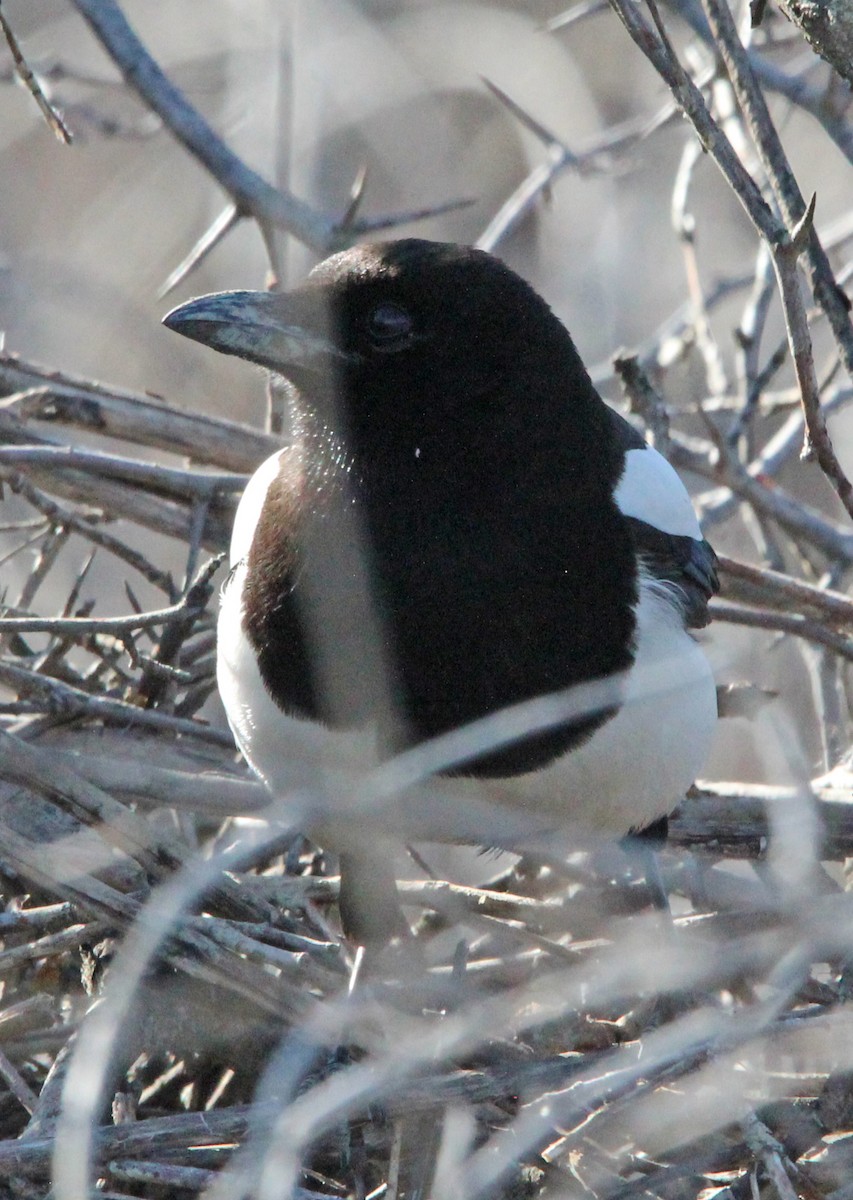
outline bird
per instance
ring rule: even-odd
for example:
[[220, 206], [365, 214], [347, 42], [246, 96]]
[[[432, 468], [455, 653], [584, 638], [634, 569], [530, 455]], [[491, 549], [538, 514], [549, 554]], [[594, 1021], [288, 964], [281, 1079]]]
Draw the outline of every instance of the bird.
[[[470, 246], [412, 238], [353, 246], [327, 257], [290, 291], [226, 291], [189, 300], [163, 318], [169, 330], [262, 367], [287, 396], [291, 438], [254, 473], [237, 508], [218, 624], [217, 677], [237, 746], [274, 794], [293, 787], [296, 760], [365, 772], [487, 717], [548, 696], [581, 696], [561, 717], [495, 744], [473, 744], [430, 782], [447, 800], [430, 839], [503, 845], [488, 819], [489, 810], [544, 829], [577, 826], [614, 839], [659, 826], [691, 785], [708, 757], [717, 718], [716, 690], [709, 660], [693, 633], [709, 622], [709, 600], [718, 589], [716, 559], [677, 471], [597, 391], [567, 329], [532, 286], [495, 256]], [[346, 894], [375, 890], [372, 919], [347, 900], [347, 917], [361, 942], [399, 932], [385, 826], [347, 811], [349, 792], [333, 789], [318, 812], [305, 815], [320, 843], [341, 854], [343, 916], [345, 870], [356, 880]], [[470, 803], [486, 802], [483, 824], [460, 835], [452, 816]]]

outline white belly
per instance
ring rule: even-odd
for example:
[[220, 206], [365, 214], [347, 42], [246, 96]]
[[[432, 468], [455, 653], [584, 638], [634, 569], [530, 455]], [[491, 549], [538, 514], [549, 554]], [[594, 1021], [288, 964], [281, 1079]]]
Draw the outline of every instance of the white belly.
[[[637, 654], [626, 683], [622, 708], [584, 743], [541, 770], [504, 779], [436, 778], [429, 788], [455, 803], [437, 805], [434, 829], [421, 806], [418, 813], [418, 837], [436, 841], [471, 840], [471, 815], [464, 812], [466, 799], [496, 806], [495, 829], [501, 828], [500, 810], [512, 809], [514, 829], [529, 815], [532, 837], [542, 833], [543, 819], [557, 827], [573, 825], [613, 837], [648, 824], [672, 809], [701, 770], [710, 747], [717, 716], [715, 688], [710, 666], [701, 648], [683, 629], [679, 615], [654, 586], [643, 585], [637, 612]], [[283, 712], [273, 702], [262, 681], [254, 654], [242, 629], [241, 597], [245, 566], [239, 566], [224, 596], [219, 618], [218, 685], [235, 738], [248, 761], [278, 799], [312, 790], [317, 802], [299, 803], [293, 815], [303, 820], [307, 831], [333, 828], [336, 816], [354, 817], [355, 789], [335, 782], [343, 779], [362, 780], [377, 764], [373, 731], [335, 732]], [[377, 832], [390, 832], [400, 818], [381, 808], [374, 819]], [[482, 843], [494, 844], [494, 830], [484, 813]], [[329, 773], [328, 787], [316, 788], [318, 770]], [[404, 837], [405, 829], [394, 828], [393, 832]], [[370, 825], [369, 805], [363, 819]]]

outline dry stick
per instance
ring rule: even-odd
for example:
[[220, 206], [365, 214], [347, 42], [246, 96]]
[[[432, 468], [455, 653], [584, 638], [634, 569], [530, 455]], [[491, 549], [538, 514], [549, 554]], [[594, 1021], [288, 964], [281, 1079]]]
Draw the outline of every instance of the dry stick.
[[[781, 95], [815, 119], [848, 160], [853, 165], [853, 131], [849, 123], [830, 110], [826, 102], [826, 89], [822, 86], [812, 86], [806, 80], [804, 71], [795, 76], [773, 62], [755, 49], [749, 48], [749, 61], [756, 76], [764, 87]], [[699, 37], [717, 56], [719, 49], [697, 0], [668, 0], [668, 6], [679, 13]]]
[[821, 747], [824, 768], [829, 769], [841, 760], [847, 745], [845, 715], [842, 702], [842, 683], [839, 670], [840, 666], [838, 657], [825, 646], [819, 649], [810, 646], [803, 658], [811, 685], [814, 707], [821, 737]]
[[[752, 585], [747, 599], [754, 603], [757, 593], [763, 601], [788, 607], [792, 599], [818, 609], [822, 616], [850, 623], [853, 618], [853, 603], [838, 593], [828, 593], [775, 572], [768, 572], [729, 560], [723, 560], [722, 571], [724, 582], [727, 566], [730, 573]], [[852, 643], [817, 623], [799, 615], [775, 616], [765, 611], [717, 603], [714, 614], [721, 619], [795, 634], [817, 642], [848, 658]], [[618, 361], [616, 366], [632, 404], [655, 410], [662, 403], [643, 372], [639, 369], [636, 360]], [[721, 456], [725, 462], [730, 456], [724, 452]]]
[[[162, 957], [184, 972], [207, 982], [214, 982], [244, 996], [263, 1011], [292, 1016], [303, 1007], [303, 1002], [296, 990], [288, 986], [283, 978], [274, 979], [263, 969], [238, 957], [231, 951], [221, 948], [196, 925], [173, 922], [173, 927], [163, 933], [169, 937]], [[138, 900], [122, 893], [90, 875], [78, 875], [72, 880], [61, 878], [62, 850], [29, 841], [4, 824], [0, 828], [0, 856], [17, 872], [50, 892], [68, 897], [82, 910], [99, 921], [104, 920], [123, 930], [141, 915], [142, 907]], [[243, 902], [233, 906], [251, 917], [258, 917], [257, 907], [243, 891], [232, 884], [229, 890]], [[224, 886], [227, 890], [232, 881], [225, 880]]]
[[607, 9], [608, 5], [607, 0], [579, 0], [571, 8], [545, 22], [544, 28], [549, 32], [556, 32], [572, 25], [576, 22], [597, 14]]
[[6, 355], [0, 355], [0, 392], [8, 396], [0, 405], [0, 413], [52, 423], [64, 424], [127, 442], [154, 447], [223, 469], [243, 473], [251, 473], [263, 459], [281, 447], [281, 441], [239, 422], [185, 411], [155, 398], [72, 376]]
[[213, 474], [172, 468], [158, 463], [150, 463], [113, 454], [55, 445], [0, 447], [0, 464], [46, 467], [52, 471], [66, 467], [133, 484], [141, 490], [160, 496], [193, 504], [210, 500], [220, 495], [243, 490], [249, 479], [242, 476]]
[[[762, 393], [772, 377], [760, 369], [759, 354], [761, 340], [770, 310], [773, 293], [773, 276], [772, 261], [767, 244], [760, 241], [756, 261], [753, 287], [734, 335], [738, 349], [737, 360], [740, 388], [742, 395], [742, 409], [729, 434], [730, 441], [734, 444], [749, 425]], [[784, 358], [776, 366], [772, 355], [768, 365], [774, 363], [774, 374]], [[786, 351], [786, 346], [783, 342], [783, 355]]]
[[340, 221], [341, 226], [345, 227], [354, 223], [364, 201], [368, 176], [367, 163], [362, 163], [358, 169], [351, 185], [347, 204], [341, 216]]
[[49, 760], [36, 748], [0, 729], [0, 745], [2, 749], [3, 777], [47, 795], [85, 824], [94, 826], [104, 840], [130, 856], [154, 879], [162, 878], [181, 864], [183, 855], [180, 844], [155, 837], [152, 826], [128, 807], [82, 778], [71, 768], [54, 759]]
[[788, 633], [825, 646], [841, 657], [853, 662], [853, 640], [845, 638], [817, 622], [799, 614], [786, 614], [773, 610], [756, 608], [714, 600], [709, 607], [714, 619], [736, 624], [773, 631]]
[[6, 1055], [0, 1049], [0, 1075], [6, 1082], [10, 1090], [29, 1114], [33, 1113], [37, 1107], [38, 1098]]
[[46, 534], [40, 547], [39, 552], [18, 597], [18, 605], [27, 608], [34, 599], [39, 589], [54, 565], [69, 536], [69, 531], [60, 526]]
[[611, 4], [634, 42], [649, 60], [667, 84], [680, 108], [690, 120], [703, 146], [715, 160], [752, 221], [771, 245], [784, 242], [787, 236], [786, 230], [764, 199], [757, 184], [741, 162], [728, 139], [710, 113], [699, 88], [687, 75], [670, 45], [654, 4], [648, 3], [659, 32], [654, 32], [631, 0], [611, 0]]
[[61, 1115], [65, 1080], [72, 1052], [76, 1041], [74, 1028], [68, 1028], [67, 1039], [56, 1055], [43, 1084], [34, 1113], [20, 1139], [23, 1143], [49, 1138], [53, 1135]]
[[[8, 552], [0, 557], [0, 567], [2, 567], [13, 558], [34, 546], [38, 545], [50, 532], [50, 525], [41, 522], [37, 532], [14, 545]], [[2, 479], [2, 473], [0, 473], [0, 479]]]
[[[761, 451], [746, 469], [748, 475], [758, 482], [763, 479], [772, 480], [797, 451], [798, 446], [802, 444], [804, 419], [798, 393], [794, 398], [797, 409], [779, 430], [765, 444]], [[673, 448], [673, 462], [678, 456], [682, 465], [710, 478], [715, 477], [708, 472], [709, 462], [708, 457], [693, 456], [687, 447], [698, 444], [691, 439], [679, 438], [678, 445]], [[723, 478], [728, 494], [723, 492], [705, 507], [705, 519], [717, 523], [727, 517], [737, 503], [736, 497], [732, 495], [727, 480]], [[848, 403], [853, 394], [850, 389], [840, 388], [822, 405], [826, 414]], [[819, 523], [827, 520], [811, 508], [810, 513], [817, 517]], [[743, 467], [735, 460], [735, 473], [743, 474]], [[829, 523], [846, 537], [838, 523]], [[719, 456], [727, 462], [729, 455], [728, 451]], [[692, 457], [696, 467], [691, 468], [688, 461]], [[729, 468], [723, 468], [721, 475], [726, 476]]]
[[651, 437], [654, 447], [667, 458], [670, 454], [671, 443], [670, 416], [666, 404], [642, 367], [636, 354], [619, 351], [613, 357], [614, 369], [626, 396], [630, 412], [639, 416]]
[[[564, 1152], [576, 1146], [586, 1129], [600, 1116], [608, 1115], [660, 1087], [672, 1085], [739, 1045], [744, 1046], [761, 1037], [764, 1030], [758, 1028], [757, 1012], [740, 1013], [732, 1019], [730, 1027], [705, 1036], [691, 1035], [689, 1015], [649, 1033], [643, 1040], [643, 1053], [633, 1061], [625, 1051], [616, 1049], [603, 1056], [603, 1061], [580, 1071], [571, 1086], [552, 1096], [548, 1105], [526, 1105], [509, 1127], [499, 1132], [472, 1154], [465, 1165], [464, 1195], [480, 1200], [504, 1181], [513, 1157], [527, 1156], [546, 1138], [552, 1137], [554, 1125], [570, 1131], [564, 1134]], [[679, 1026], [684, 1026], [684, 1034], [678, 1038]]]
[[718, 565], [721, 575], [751, 585], [752, 596], [759, 596], [764, 603], [773, 606], [789, 609], [792, 602], [817, 610], [826, 621], [853, 624], [853, 600], [841, 592], [816, 586], [780, 572], [741, 562], [724, 555], [718, 555]]
[[771, 249], [788, 243], [787, 233], [763, 198], [757, 185], [740, 160], [728, 139], [712, 117], [697, 85], [687, 76], [669, 42], [653, 1], [648, 3], [659, 32], [657, 37], [642, 17], [638, 8], [627, 0], [612, 0], [612, 5], [632, 38], [665, 80], [677, 102], [693, 124], [702, 146], [713, 156], [753, 222]]
[[[638, 345], [636, 354], [646, 367], [664, 369], [684, 359], [692, 343], [692, 310], [688, 301], [683, 301]], [[753, 276], [743, 275], [719, 280], [705, 298], [705, 305], [710, 313], [732, 295], [748, 288], [753, 281]], [[611, 377], [612, 371], [608, 365], [599, 364], [592, 367], [590, 373], [594, 382], [601, 384]], [[721, 399], [715, 403], [720, 407], [726, 402]]]
[[336, 245], [349, 244], [358, 236], [384, 232], [402, 225], [417, 222], [474, 206], [477, 202], [474, 197], [463, 197], [420, 207], [397, 213], [363, 218], [354, 224], [336, 223], [337, 232]]
[[73, 141], [72, 134], [58, 109], [51, 104], [26, 61], [14, 34], [0, 7], [0, 27], [5, 37], [12, 55], [16, 72], [21, 80], [36, 102], [50, 128], [61, 143], [68, 145]]
[[186, 257], [170, 274], [157, 293], [158, 299], [163, 300], [200, 265], [220, 242], [230, 233], [243, 218], [241, 213], [234, 204], [229, 204], [215, 219]]
[[807, 250], [810, 280], [816, 301], [826, 314], [848, 374], [853, 372], [853, 333], [849, 317], [849, 303], [843, 298], [812, 222], [815, 198], [806, 206], [742, 44], [728, 5], [716, 0], [703, 0], [703, 7], [763, 165], [792, 235], [790, 240], [777, 243], [773, 251], [801, 395], [808, 434], [806, 449], [814, 454], [849, 514], [853, 517], [853, 489], [834, 452], [821, 409], [808, 330], [795, 265], [801, 251]]
[[[4, 939], [7, 935], [23, 931], [37, 932], [50, 929], [55, 926], [62, 928], [75, 919], [72, 906], [67, 903], [59, 903], [30, 908], [12, 908], [0, 914], [0, 934]], [[0, 1024], [2, 1024], [2, 1016], [0, 1016]]]
[[[786, 1167], [794, 1167], [783, 1144], [776, 1139], [767, 1127], [754, 1113], [750, 1113], [741, 1122], [746, 1142], [752, 1154], [761, 1161], [767, 1174], [773, 1185], [780, 1200], [799, 1200], [798, 1194], [791, 1182]], [[797, 1175], [803, 1175], [800, 1170]]]
[[[765, 785], [746, 785], [738, 783], [700, 783], [691, 796], [680, 804], [670, 819], [669, 836], [671, 843], [730, 857], [753, 859], [763, 855], [770, 832], [768, 811], [774, 804], [795, 802], [797, 798], [793, 790]], [[818, 810], [823, 828], [821, 859], [836, 861], [847, 858], [853, 837], [853, 815], [850, 811], [849, 799], [850, 785], [832, 787], [829, 774], [814, 782], [815, 790], [828, 798], [819, 801]]]
[[13, 688], [28, 692], [34, 691], [45, 697], [45, 706], [48, 711], [57, 711], [67, 716], [87, 716], [126, 727], [141, 726], [190, 736], [215, 745], [233, 749], [233, 739], [230, 734], [197, 721], [177, 717], [155, 710], [142, 709], [130, 703], [101, 695], [92, 694], [55, 679], [45, 677], [33, 671], [7, 663], [0, 663], [0, 681]]
[[[39, 750], [0, 729], [0, 744], [4, 777], [43, 792], [85, 824], [94, 826], [105, 841], [129, 854], [152, 878], [164, 878], [189, 862], [191, 855], [183, 843], [156, 833], [150, 823], [105, 791], [88, 782], [60, 758], [44, 756]], [[228, 916], [252, 920], [264, 919], [267, 910], [224, 874], [209, 890], [208, 897], [221, 905]]]
[[360, 234], [387, 228], [432, 216], [470, 204], [470, 200], [455, 200], [406, 212], [383, 216], [344, 226], [316, 211], [288, 191], [276, 189], [248, 167], [228, 147], [165, 74], [143, 45], [114, 0], [73, 0], [74, 5], [119, 69], [126, 83], [161, 120], [188, 152], [202, 164], [230, 196], [239, 215], [254, 217], [262, 227], [271, 226], [283, 229], [314, 250], [325, 253], [351, 244]]
[[142, 44], [114, 0], [73, 0], [74, 5], [120, 70], [125, 81], [151, 110], [155, 112], [181, 144], [199, 161], [230, 195], [239, 212], [285, 229], [305, 244], [319, 251], [326, 251], [335, 244], [335, 231], [331, 222], [289, 192], [277, 190], [245, 165], [225, 144], [164, 73]]
[[[198, 619], [205, 611], [210, 595], [210, 580], [217, 569], [221, 559], [216, 557], [206, 566], [178, 604], [168, 609], [121, 618], [6, 618], [13, 623], [4, 629], [4, 621], [0, 617], [0, 633], [48, 632], [57, 637], [84, 639], [87, 643], [93, 635], [109, 634], [120, 639], [136, 666], [140, 658], [129, 636], [136, 628], [149, 628], [153, 625], [163, 624], [160, 647], [184, 641], [191, 633]], [[190, 678], [163, 663], [150, 662], [139, 684], [139, 695], [147, 696], [144, 685], [151, 672], [168, 673], [170, 679]], [[62, 649], [61, 643], [50, 653], [58, 656]], [[42, 667], [43, 674], [49, 678], [44, 668], [51, 660], [49, 655]], [[20, 620], [33, 628], [25, 629], [19, 624]], [[94, 619], [97, 626], [91, 627]], [[89, 646], [95, 653], [95, 646]]]
[[713, 482], [724, 485], [731, 492], [772, 518], [795, 538], [815, 547], [832, 560], [847, 564], [853, 563], [853, 535], [810, 505], [795, 499], [766, 475], [761, 459], [745, 468], [732, 457], [730, 447], [720, 448], [719, 462], [713, 463], [703, 454], [697, 453], [690, 440], [672, 434], [670, 459], [675, 466], [692, 471]]
[[[96, 558], [96, 550], [91, 549], [76, 572], [71, 589], [67, 596], [60, 615], [62, 619], [68, 619], [79, 605], [80, 610], [77, 615], [86, 619], [95, 606], [96, 602], [93, 598], [80, 605], [80, 595], [83, 585]], [[28, 612], [20, 615], [30, 615]]]
[[[223, 556], [216, 558], [216, 567], [205, 569], [195, 582], [191, 582], [195, 571], [203, 528], [210, 503], [203, 501], [195, 505], [187, 565], [185, 571], [185, 612], [165, 625], [138, 682], [138, 694], [144, 699], [146, 707], [153, 707], [163, 702], [169, 682], [178, 682], [183, 673], [172, 665], [180, 653], [182, 646], [194, 635], [197, 615], [205, 610], [211, 595], [210, 581]], [[185, 695], [183, 703], [187, 704], [189, 698]]]
[[[180, 770], [158, 765], [150, 760], [158, 750], [162, 757], [162, 748], [153, 744], [147, 759], [117, 757], [105, 752], [90, 753], [70, 752], [39, 746], [39, 753], [46, 762], [71, 768], [80, 776], [97, 787], [146, 806], [171, 808], [213, 819], [222, 819], [228, 816], [259, 813], [271, 803], [271, 795], [262, 783], [247, 773], [240, 776], [211, 773], [209, 764], [195, 764], [195, 770]], [[223, 767], [230, 765], [234, 750], [233, 743], [227, 747], [227, 759], [223, 756]], [[0, 935], [4, 930], [0, 913]]]
[[685, 143], [675, 181], [671, 203], [671, 221], [682, 248], [690, 305], [693, 312], [692, 322], [694, 338], [705, 366], [707, 391], [711, 397], [718, 398], [728, 393], [729, 385], [721, 353], [713, 333], [706, 299], [703, 291], [695, 243], [695, 218], [688, 208], [689, 195], [695, 167], [702, 156], [702, 148], [698, 142], [691, 139]]
[[41, 1033], [54, 1028], [60, 1013], [59, 1000], [42, 992], [37, 992], [24, 999], [11, 1004], [0, 1013], [0, 1038], [5, 1043], [19, 1040], [22, 1036]]
[[572, 150], [490, 80], [484, 78], [483, 82], [517, 119], [543, 143], [548, 153], [548, 162], [533, 168], [526, 178], [504, 202], [478, 238], [475, 244], [482, 249], [492, 251], [526, 215], [563, 172], [569, 169], [591, 173], [608, 169], [611, 157], [622, 152], [668, 123], [677, 110], [670, 100], [650, 117], [629, 119], [606, 130], [576, 151]]
[[[614, 7], [634, 40], [670, 87], [680, 106], [693, 124], [701, 143], [712, 155], [749, 216], [771, 249], [782, 295], [788, 333], [798, 375], [809, 436], [822, 469], [833, 484], [848, 512], [853, 516], [853, 487], [843, 472], [831, 446], [820, 405], [804, 308], [797, 286], [796, 259], [808, 244], [814, 293], [829, 319], [849, 372], [853, 367], [853, 333], [833, 275], [812, 226], [813, 202], [807, 210], [783, 157], [785, 172], [761, 139], [766, 137], [765, 124], [756, 129], [754, 119], [749, 122], [775, 180], [774, 187], [792, 227], [790, 236], [774, 215], [726, 137], [712, 117], [697, 86], [686, 75], [669, 42], [653, 0], [647, 0], [657, 28], [657, 37], [629, 0], [611, 0]], [[735, 31], [740, 58], [725, 43], [730, 55], [726, 60], [735, 89], [748, 121], [756, 105], [765, 106]], [[723, 12], [717, 0], [706, 0], [707, 9]], [[721, 27], [727, 23], [720, 15]], [[727, 19], [733, 29], [730, 12]]]
[[163, 624], [169, 624], [176, 620], [200, 615], [203, 609], [194, 610], [184, 600], [168, 608], [120, 617], [87, 618], [81, 617], [66, 618], [58, 617], [0, 617], [0, 634], [17, 633], [48, 633], [58, 636], [66, 635], [77, 636], [100, 634], [111, 634], [117, 636]]
[[104, 920], [94, 920], [86, 923], [73, 925], [57, 933], [50, 934], [18, 946], [0, 950], [0, 976], [20, 970], [23, 965], [44, 958], [60, 955], [85, 943], [97, 943], [110, 927]]
[[[295, 980], [301, 980], [302, 985], [313, 985], [329, 989], [340, 983], [342, 971], [335, 971], [327, 955], [321, 962], [320, 956], [305, 949], [293, 950], [277, 947], [253, 937], [249, 937], [227, 920], [204, 918], [190, 918], [189, 926], [222, 948], [247, 961], [275, 968], [282, 972], [286, 972]], [[337, 958], [342, 963], [339, 947]]]
[[[753, 210], [747, 210], [765, 237], [772, 256], [780, 291], [788, 336], [801, 396], [810, 445], [815, 446], [822, 469], [834, 485], [847, 510], [853, 516], [853, 491], [834, 455], [820, 405], [820, 395], [815, 372], [808, 321], [799, 288], [797, 262], [813, 233], [814, 198], [806, 211], [802, 212], [789, 238], [767, 237]], [[667, 39], [653, 0], [649, 0], [649, 6], [655, 19], [661, 39], [673, 60], [677, 61]], [[742, 61], [746, 64], [746, 55], [737, 37], [728, 9], [726, 9], [733, 36], [741, 53]], [[742, 90], [738, 90], [731, 64], [726, 60], [740, 104], [744, 107]], [[763, 117], [775, 136], [768, 113], [764, 107]], [[707, 0], [706, 6], [717, 6], [717, 0]], [[758, 94], [762, 106], [764, 98]]]
[[[208, 1112], [183, 1113], [177, 1116], [152, 1118], [148, 1120], [99, 1129], [97, 1145], [100, 1159], [140, 1155], [149, 1158], [155, 1153], [162, 1154], [171, 1150], [181, 1151], [189, 1146], [213, 1146], [245, 1138], [251, 1123], [258, 1118], [258, 1106], [247, 1105]], [[26, 1140], [7, 1140], [0, 1143], [0, 1178], [22, 1174], [26, 1176], [44, 1176], [50, 1171], [54, 1142], [53, 1137], [36, 1137]], [[270, 1115], [275, 1114], [276, 1104], [269, 1104]]]
[[14, 492], [21, 495], [34, 507], [48, 518], [53, 525], [66, 527], [125, 562], [150, 582], [171, 597], [175, 594], [174, 584], [169, 574], [155, 567], [139, 552], [126, 545], [119, 539], [105, 532], [94, 524], [94, 520], [51, 500], [19, 473], [0, 469], [0, 481], [7, 481]]
[[[152, 1161], [110, 1160], [107, 1166], [110, 1175], [120, 1180], [138, 1184], [146, 1184], [169, 1189], [170, 1194], [176, 1189], [194, 1192], [205, 1192], [219, 1178], [219, 1172], [212, 1169]], [[295, 1187], [291, 1190], [292, 1200], [334, 1200], [328, 1193]], [[161, 1148], [156, 1140], [152, 1138], [151, 1152], [160, 1152]], [[188, 1157], [192, 1155], [192, 1149], [187, 1150]]]
[[[111, 926], [128, 924], [138, 913], [139, 902], [91, 875], [77, 875], [73, 880], [60, 877], [62, 871], [52, 869], [63, 852], [61, 848], [48, 844], [34, 842], [20, 835], [5, 823], [0, 823], [2, 838], [0, 845], [0, 860], [23, 878], [50, 893], [70, 900], [79, 910], [97, 923], [106, 922]], [[67, 866], [67, 850], [63, 858], [63, 867]]]
[[[204, 1192], [216, 1179], [218, 1174], [215, 1170], [157, 1162], [122, 1160], [111, 1160], [106, 1166], [110, 1175], [116, 1179], [136, 1184], [164, 1186], [171, 1190], [178, 1189], [194, 1192]], [[293, 1200], [302, 1200], [296, 1193]]]
[[[186, 542], [190, 535], [192, 515], [189, 505], [146, 492], [133, 485], [79, 470], [63, 467], [50, 469], [46, 466], [33, 466], [29, 473], [36, 483], [53, 494], [101, 508], [112, 516], [126, 518], [155, 531]], [[8, 445], [45, 447], [54, 444], [51, 440], [31, 432], [10, 412], [0, 409], [0, 439]], [[206, 524], [204, 545], [217, 552], [228, 544], [231, 523], [229, 506], [223, 503], [212, 507]]]

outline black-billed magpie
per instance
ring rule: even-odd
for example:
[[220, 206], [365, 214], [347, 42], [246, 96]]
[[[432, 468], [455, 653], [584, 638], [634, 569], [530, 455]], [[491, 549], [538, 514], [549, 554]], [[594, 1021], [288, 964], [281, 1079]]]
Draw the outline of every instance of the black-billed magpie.
[[[552, 728], [471, 756], [434, 785], [496, 805], [618, 837], [651, 824], [673, 808], [704, 763], [717, 718], [714, 681], [704, 653], [688, 631], [708, 623], [708, 600], [717, 588], [714, 553], [704, 539], [687, 492], [670, 464], [599, 397], [566, 329], [535, 290], [495, 257], [468, 247], [413, 239], [355, 247], [322, 261], [301, 285], [286, 293], [229, 292], [193, 299], [165, 317], [166, 326], [217, 350], [251, 360], [287, 381], [293, 440], [256, 470], [238, 508], [219, 623], [218, 681], [239, 748], [274, 793], [282, 788], [293, 755], [366, 769], [399, 751], [524, 700], [601, 680], [603, 689], [590, 706]], [[315, 824], [334, 849], [347, 853], [352, 830], [335, 846], [334, 811], [324, 811]], [[364, 829], [355, 858], [362, 863], [381, 845], [382, 829]], [[482, 844], [498, 840], [482, 827]]]

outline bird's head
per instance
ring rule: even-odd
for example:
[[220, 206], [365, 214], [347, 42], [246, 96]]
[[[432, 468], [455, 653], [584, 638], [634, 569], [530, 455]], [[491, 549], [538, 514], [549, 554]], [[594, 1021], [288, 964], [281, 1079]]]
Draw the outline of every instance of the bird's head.
[[[374, 443], [378, 430], [411, 428], [415, 436], [432, 428], [452, 429], [460, 412], [476, 406], [478, 419], [487, 418], [515, 379], [526, 404], [534, 394], [541, 400], [545, 389], [558, 386], [562, 405], [574, 386], [591, 387], [567, 332], [529, 285], [492, 255], [464, 246], [411, 239], [350, 248], [321, 262], [301, 285], [285, 293], [238, 291], [200, 297], [176, 308], [163, 319], [169, 328], [227, 354], [243, 357], [291, 380], [299, 391], [301, 403], [325, 420], [327, 406], [357, 442], [363, 433]], [[554, 379], [561, 374], [561, 365], [570, 379]]]

